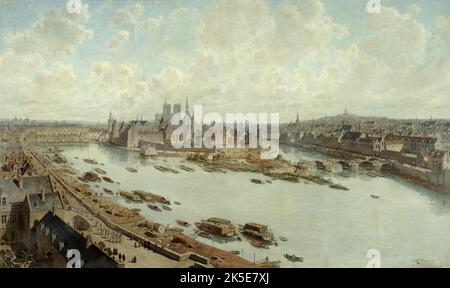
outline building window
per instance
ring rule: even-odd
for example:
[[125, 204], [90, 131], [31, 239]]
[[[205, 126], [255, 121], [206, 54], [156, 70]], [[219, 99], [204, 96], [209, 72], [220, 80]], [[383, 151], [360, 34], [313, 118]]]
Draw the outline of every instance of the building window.
[[12, 223], [16, 223], [17, 219], [17, 215], [16, 214], [12, 214], [12, 218], [11, 219]]
[[1, 223], [4, 224], [7, 222], [7, 215], [2, 215], [1, 218]]
[[4, 206], [6, 205], [6, 197], [2, 197], [1, 200], [1, 205]]

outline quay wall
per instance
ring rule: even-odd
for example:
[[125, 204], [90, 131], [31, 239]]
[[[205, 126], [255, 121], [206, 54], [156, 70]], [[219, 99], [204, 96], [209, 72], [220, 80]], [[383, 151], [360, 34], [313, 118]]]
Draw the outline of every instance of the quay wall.
[[408, 164], [402, 164], [395, 162], [394, 161], [393, 168], [393, 172], [396, 173], [401, 176], [411, 177], [416, 178], [422, 181], [430, 181], [429, 177], [427, 175], [429, 174], [426, 170], [407, 165]]
[[[445, 170], [438, 174], [434, 174], [428, 169], [427, 165], [418, 159], [405, 156], [400, 153], [383, 151], [375, 155], [378, 157], [389, 160], [393, 163], [393, 173], [408, 179], [417, 184], [426, 188], [434, 191], [450, 193], [450, 170]], [[344, 151], [325, 148], [314, 145], [295, 143], [295, 146], [291, 143], [282, 143], [284, 144], [299, 147], [303, 149], [313, 150], [330, 156], [350, 160], [348, 159], [366, 158], [362, 155], [357, 155]]]
[[[173, 260], [180, 261], [190, 259], [199, 262], [203, 264], [208, 264], [208, 259], [196, 254], [191, 252], [180, 254], [164, 246], [162, 242], [153, 240], [137, 234], [125, 228], [118, 224], [116, 224], [106, 217], [102, 215], [88, 204], [76, 193], [63, 181], [56, 175], [51, 171], [47, 172], [73, 197], [88, 211], [95, 217], [102, 221], [107, 227], [126, 236], [135, 241], [143, 245], [147, 248], [155, 252]], [[32, 151], [33, 157], [38, 160], [41, 164], [45, 166], [38, 158]]]

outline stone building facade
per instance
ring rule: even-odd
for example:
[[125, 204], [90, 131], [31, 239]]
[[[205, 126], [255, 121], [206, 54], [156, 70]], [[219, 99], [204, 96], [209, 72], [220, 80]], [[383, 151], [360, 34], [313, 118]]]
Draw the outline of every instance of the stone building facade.
[[51, 210], [60, 215], [64, 215], [63, 205], [58, 193], [54, 192], [50, 181], [49, 176], [40, 176], [24, 177], [20, 174], [17, 178], [0, 179], [0, 238], [3, 243], [13, 245], [18, 244], [22, 244], [29, 247], [29, 231], [45, 213]]

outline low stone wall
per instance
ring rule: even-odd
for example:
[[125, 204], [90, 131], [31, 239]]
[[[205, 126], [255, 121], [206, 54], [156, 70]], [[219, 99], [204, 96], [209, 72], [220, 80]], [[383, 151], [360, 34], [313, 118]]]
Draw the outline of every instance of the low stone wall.
[[450, 189], [450, 170], [446, 170], [448, 169], [441, 171], [440, 173], [435, 175], [436, 174], [429, 173], [427, 174], [429, 181], [437, 185], [442, 186], [448, 189]]
[[200, 255], [193, 253], [191, 255], [190, 253], [189, 259], [194, 260], [194, 261], [202, 264], [207, 265], [209, 264], [209, 260], [206, 258]]
[[415, 178], [419, 180], [426, 181], [430, 181], [429, 177], [427, 175], [427, 170], [418, 168], [411, 166], [394, 162], [393, 167], [393, 171], [398, 174], [402, 176], [410, 177]]

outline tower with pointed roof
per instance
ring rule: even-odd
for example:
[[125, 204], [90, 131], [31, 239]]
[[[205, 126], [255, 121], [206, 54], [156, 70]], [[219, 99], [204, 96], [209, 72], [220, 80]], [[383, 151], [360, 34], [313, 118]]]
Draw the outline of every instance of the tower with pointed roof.
[[186, 101], [185, 110], [185, 114], [189, 115], [190, 118], [191, 116], [189, 110], [188, 100], [188, 96], [186, 96]]
[[111, 133], [112, 132], [112, 128], [114, 120], [112, 114], [112, 112], [110, 112], [108, 122], [108, 133]]

